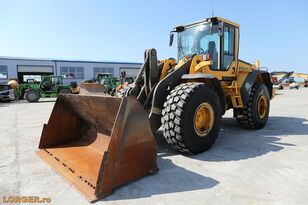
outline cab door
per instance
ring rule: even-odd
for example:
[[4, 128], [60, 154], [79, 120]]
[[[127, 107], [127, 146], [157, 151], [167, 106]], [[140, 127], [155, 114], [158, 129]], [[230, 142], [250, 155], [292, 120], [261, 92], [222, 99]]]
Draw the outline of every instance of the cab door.
[[225, 70], [234, 69], [234, 73], [235, 71], [235, 65], [237, 62], [236, 63], [235, 52], [235, 30], [234, 26], [228, 25], [229, 24], [224, 24], [223, 31], [223, 49], [221, 63], [221, 70]]

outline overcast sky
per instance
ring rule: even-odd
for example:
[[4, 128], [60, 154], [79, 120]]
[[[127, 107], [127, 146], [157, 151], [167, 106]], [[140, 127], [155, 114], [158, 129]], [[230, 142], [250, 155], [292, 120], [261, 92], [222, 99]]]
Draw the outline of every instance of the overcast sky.
[[0, 0], [0, 30], [1, 34], [0, 43], [0, 56], [48, 58], [134, 62], [142, 62], [144, 49], [153, 47], [157, 49], [159, 58], [176, 57], [176, 46], [168, 48], [169, 32], [175, 25], [187, 23], [212, 16], [212, 10], [215, 16], [220, 16], [236, 22], [240, 24], [240, 58], [251, 63], [259, 59], [262, 66], [269, 67], [271, 71], [276, 70], [294, 70], [298, 72], [308, 72], [308, 1], [261, 0], [249, 1], [228, 1], [202, 0], [198, 1], [166, 0], [145, 1], [139, 0], [122, 1], [118, 0], [98, 1], [90, 0], [86, 1], [70, 0], [63, 1], [57, 0], [30, 0], [24, 1]]

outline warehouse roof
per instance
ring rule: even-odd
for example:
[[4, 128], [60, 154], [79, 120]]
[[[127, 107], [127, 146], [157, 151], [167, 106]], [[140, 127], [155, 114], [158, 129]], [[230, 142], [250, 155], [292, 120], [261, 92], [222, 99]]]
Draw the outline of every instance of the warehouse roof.
[[61, 62], [71, 62], [88, 63], [98, 63], [115, 64], [139, 64], [141, 65], [143, 63], [131, 62], [123, 62], [109, 61], [105, 61], [87, 60], [81, 60], [63, 59], [55, 59], [43, 58], [25, 57], [16, 57], [4, 56], [0, 56], [0, 60], [20, 60], [37, 61], [44, 61]]

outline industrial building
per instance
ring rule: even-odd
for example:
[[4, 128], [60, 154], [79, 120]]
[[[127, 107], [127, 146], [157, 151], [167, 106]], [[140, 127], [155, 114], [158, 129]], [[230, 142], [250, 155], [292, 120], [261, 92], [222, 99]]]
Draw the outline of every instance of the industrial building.
[[3, 57], [0, 57], [0, 84], [6, 84], [9, 79], [18, 79], [18, 83], [23, 83], [27, 81], [27, 79], [33, 79], [40, 82], [42, 75], [59, 75], [64, 76], [64, 83], [76, 82], [80, 82], [87, 79], [91, 79], [98, 73], [112, 73], [116, 77], [120, 77], [120, 73], [123, 71], [126, 71], [126, 75], [130, 77], [135, 77], [137, 74], [141, 66], [141, 63], [115, 62], [92, 61], [72, 60], [39, 59], [31, 58]]

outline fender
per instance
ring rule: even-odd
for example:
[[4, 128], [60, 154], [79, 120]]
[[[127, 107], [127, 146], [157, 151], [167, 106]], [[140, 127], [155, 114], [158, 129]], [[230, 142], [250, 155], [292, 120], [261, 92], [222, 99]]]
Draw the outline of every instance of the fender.
[[242, 86], [240, 90], [242, 99], [244, 105], [248, 103], [251, 92], [252, 87], [256, 81], [258, 75], [260, 75], [261, 78], [265, 85], [267, 86], [270, 97], [272, 98], [272, 83], [268, 72], [266, 71], [258, 70], [254, 70], [250, 73], [249, 73], [244, 81]]
[[273, 95], [273, 84], [271, 80], [270, 74], [266, 71], [260, 71], [260, 73], [262, 77], [263, 81], [267, 87], [268, 89], [269, 95], [271, 98], [271, 100], [274, 96]]
[[222, 116], [225, 112], [225, 108], [226, 98], [224, 93], [222, 89], [220, 81], [217, 79], [215, 75], [209, 74], [198, 73], [194, 74], [186, 74], [182, 76], [182, 79], [185, 80], [203, 79], [206, 79], [210, 81], [211, 83], [208, 85], [214, 89], [218, 96], [220, 101], [221, 111]]

